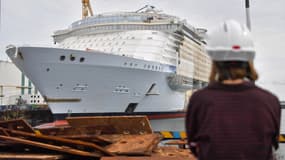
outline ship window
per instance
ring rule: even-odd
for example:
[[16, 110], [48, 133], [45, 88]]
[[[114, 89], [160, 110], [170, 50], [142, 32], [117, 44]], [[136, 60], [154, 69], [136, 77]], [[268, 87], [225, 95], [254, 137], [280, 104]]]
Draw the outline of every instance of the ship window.
[[50, 70], [50, 68], [47, 68], [46, 71], [49, 72]]
[[80, 60], [80, 62], [84, 62], [85, 58], [83, 57], [81, 57]]
[[146, 38], [150, 40], [154, 38], [151, 37]]
[[65, 56], [63, 54], [61, 57], [60, 55], [60, 60], [63, 61], [65, 60]]

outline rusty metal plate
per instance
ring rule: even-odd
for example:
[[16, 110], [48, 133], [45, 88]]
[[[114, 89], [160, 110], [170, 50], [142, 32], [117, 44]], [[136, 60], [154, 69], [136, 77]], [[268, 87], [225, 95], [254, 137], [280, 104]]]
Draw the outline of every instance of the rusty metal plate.
[[197, 160], [192, 158], [178, 157], [167, 157], [161, 156], [151, 157], [147, 157], [143, 156], [145, 157], [102, 157], [101, 160]]
[[96, 116], [92, 117], [68, 117], [67, 120], [70, 125], [75, 128], [80, 128], [85, 127], [83, 128], [88, 128], [93, 131], [96, 130], [102, 134], [148, 134], [153, 133], [152, 129], [151, 128], [150, 123], [146, 116]]
[[189, 149], [181, 149], [176, 147], [166, 146], [161, 146], [157, 148], [153, 151], [153, 152], [152, 156], [154, 157], [158, 156], [159, 157], [177, 157], [175, 158], [179, 157], [192, 160], [195, 160], [195, 156], [191, 153]]
[[152, 152], [154, 148], [156, 148], [161, 139], [161, 136], [157, 134], [148, 134], [144, 135], [127, 135], [123, 136], [120, 140], [115, 143], [112, 144], [105, 148], [110, 152], [119, 155], [151, 155]]
[[64, 157], [63, 155], [59, 155], [45, 154], [28, 154], [12, 153], [1, 153], [0, 155], [0, 159], [4, 159], [9, 160], [7, 159], [14, 160], [54, 160], [63, 159]]
[[24, 139], [16, 137], [4, 136], [0, 136], [1, 141], [2, 140], [9, 141], [22, 144], [26, 144], [27, 145], [36, 147], [41, 148], [47, 149], [53, 151], [61, 152], [62, 153], [66, 153], [74, 155], [90, 157], [99, 157], [102, 155], [94, 152], [89, 152], [77, 149], [76, 149], [69, 147], [58, 145], [54, 145], [41, 142]]
[[19, 119], [15, 120], [1, 121], [0, 122], [0, 127], [4, 128], [9, 129], [15, 130], [28, 132], [30, 133], [34, 133], [34, 131], [32, 127], [23, 119]]

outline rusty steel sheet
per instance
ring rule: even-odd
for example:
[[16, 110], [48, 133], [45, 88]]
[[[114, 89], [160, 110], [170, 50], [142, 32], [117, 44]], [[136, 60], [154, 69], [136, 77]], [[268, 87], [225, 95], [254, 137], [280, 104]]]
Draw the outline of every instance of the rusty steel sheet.
[[172, 141], [168, 141], [164, 144], [169, 145], [177, 145], [179, 148], [186, 149], [187, 141], [188, 140], [170, 140]]
[[8, 129], [23, 131], [31, 133], [34, 133], [34, 129], [23, 119], [16, 119], [16, 120], [0, 121], [0, 127]]
[[0, 136], [1, 141], [2, 140], [14, 142], [18, 143], [32, 146], [40, 148], [42, 148], [46, 149], [63, 153], [66, 153], [74, 155], [89, 157], [100, 157], [103, 155], [93, 152], [89, 152], [76, 149], [64, 146], [59, 146], [45, 143], [29, 140], [24, 139], [15, 137], [4, 136]]
[[114, 153], [118, 155], [151, 155], [151, 154], [155, 147], [156, 148], [161, 139], [161, 136], [158, 134], [148, 134], [144, 135], [127, 135], [123, 136], [120, 140], [106, 147], [106, 148], [109, 152]]
[[142, 157], [121, 157], [117, 156], [119, 157], [102, 157], [101, 160], [197, 160], [192, 158], [178, 157], [169, 157], [159, 156], [151, 157], [153, 156], [149, 157], [144, 156]]
[[43, 154], [29, 154], [13, 153], [1, 153], [0, 155], [0, 159], [2, 159], [9, 160], [7, 159], [14, 160], [55, 160], [64, 159], [64, 156], [62, 155]]
[[158, 156], [159, 157], [174, 157], [178, 158], [179, 157], [191, 160], [196, 160], [195, 156], [191, 153], [189, 149], [181, 149], [176, 147], [170, 146], [159, 146], [161, 147], [157, 147], [153, 152], [152, 156], [154, 157]]
[[0, 135], [10, 136], [8, 132], [7, 132], [2, 128], [0, 126]]
[[66, 119], [70, 125], [74, 128], [80, 128], [84, 127], [90, 130], [97, 131], [98, 133], [105, 134], [148, 134], [153, 133], [150, 123], [147, 117], [145, 116], [94, 116], [92, 117], [70, 117], [66, 118]]
[[9, 133], [14, 135], [15, 137], [19, 136], [24, 137], [28, 137], [32, 138], [37, 139], [37, 141], [41, 140], [42, 141], [54, 142], [59, 143], [66, 146], [71, 147], [70, 145], [74, 145], [79, 146], [91, 148], [101, 152], [105, 154], [106, 155], [110, 156], [114, 156], [115, 155], [111, 153], [102, 147], [97, 145], [96, 144], [83, 141], [77, 140], [73, 140], [59, 137], [55, 136], [50, 136], [39, 134], [41, 133], [35, 134], [29, 133], [20, 131], [4, 129], [2, 127], [2, 130], [4, 130]]
[[112, 144], [113, 142], [106, 138], [100, 137], [102, 136], [94, 135], [61, 135], [57, 137], [60, 137], [70, 139], [80, 140], [85, 141], [90, 141], [102, 144], [109, 145], [107, 144]]

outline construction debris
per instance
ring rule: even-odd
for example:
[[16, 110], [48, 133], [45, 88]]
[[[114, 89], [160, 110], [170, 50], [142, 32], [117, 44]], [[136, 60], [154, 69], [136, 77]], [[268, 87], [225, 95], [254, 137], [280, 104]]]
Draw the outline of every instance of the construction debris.
[[[17, 120], [4, 121], [0, 121], [0, 159], [75, 159], [122, 160], [169, 160], [194, 160], [189, 150], [166, 146], [159, 146], [162, 136], [153, 132], [146, 116], [116, 116], [114, 117], [86, 117], [68, 118], [64, 125], [51, 127], [38, 127], [32, 128], [26, 121], [21, 119]], [[180, 145], [180, 143], [175, 143], [173, 142], [168, 144], [175, 144]]]
[[63, 156], [61, 155], [55, 155], [49, 154], [51, 155], [35, 154], [20, 154], [10, 153], [6, 153], [4, 154], [0, 154], [0, 159], [4, 159], [8, 160], [6, 159], [21, 160], [56, 160], [63, 159]]

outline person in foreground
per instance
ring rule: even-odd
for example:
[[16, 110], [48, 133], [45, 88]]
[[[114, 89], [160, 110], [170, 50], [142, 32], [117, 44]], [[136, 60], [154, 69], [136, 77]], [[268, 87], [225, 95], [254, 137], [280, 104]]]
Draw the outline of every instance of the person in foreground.
[[281, 108], [278, 98], [267, 91], [255, 85], [258, 76], [254, 68], [253, 61], [255, 56], [255, 52], [251, 35], [248, 29], [244, 26], [235, 21], [231, 20], [223, 23], [215, 30], [209, 33], [207, 44], [207, 51], [213, 62], [209, 85], [206, 87], [193, 93], [189, 101], [186, 119], [186, 129], [189, 147], [199, 160], [273, 160], [273, 150], [278, 148], [278, 141], [280, 124]]

